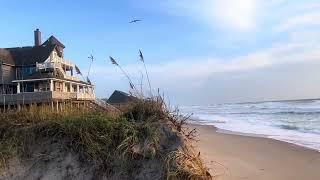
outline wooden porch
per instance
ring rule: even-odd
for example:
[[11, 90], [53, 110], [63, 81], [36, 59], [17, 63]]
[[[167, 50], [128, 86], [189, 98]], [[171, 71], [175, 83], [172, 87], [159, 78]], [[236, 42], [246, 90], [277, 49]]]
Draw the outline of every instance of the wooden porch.
[[10, 105], [25, 104], [40, 103], [44, 102], [61, 101], [71, 100], [78, 101], [91, 101], [95, 100], [95, 98], [94, 94], [70, 92], [64, 92], [48, 91], [45, 91], [41, 92], [25, 92], [17, 94], [4, 94], [0, 95], [0, 105]]

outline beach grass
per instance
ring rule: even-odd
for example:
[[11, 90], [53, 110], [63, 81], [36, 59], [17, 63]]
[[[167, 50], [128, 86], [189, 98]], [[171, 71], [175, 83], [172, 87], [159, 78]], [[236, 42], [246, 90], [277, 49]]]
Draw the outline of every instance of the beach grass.
[[181, 131], [181, 127], [176, 126], [180, 123], [173, 122], [172, 114], [165, 108], [161, 98], [155, 99], [141, 100], [128, 106], [117, 115], [100, 111], [92, 111], [77, 109], [66, 109], [62, 112], [52, 112], [49, 107], [40, 107], [25, 109], [19, 112], [14, 111], [1, 114], [0, 121], [0, 166], [5, 169], [12, 158], [17, 157], [22, 160], [30, 159], [34, 158], [34, 149], [42, 142], [58, 143], [63, 149], [79, 155], [79, 161], [84, 163], [93, 165], [98, 172], [104, 176], [111, 176], [115, 173], [121, 174], [125, 177], [133, 177], [143, 170], [144, 164], [157, 163], [156, 168], [162, 170], [156, 173], [157, 177], [167, 179], [210, 179], [210, 175], [200, 159], [187, 143], [188, 139]]

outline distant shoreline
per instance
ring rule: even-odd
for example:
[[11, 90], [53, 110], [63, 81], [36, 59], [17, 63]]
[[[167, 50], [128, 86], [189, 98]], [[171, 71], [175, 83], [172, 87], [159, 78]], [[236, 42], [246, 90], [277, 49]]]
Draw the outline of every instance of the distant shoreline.
[[320, 173], [318, 169], [320, 166], [320, 153], [317, 151], [289, 143], [265, 137], [253, 136], [249, 134], [239, 134], [235, 132], [220, 130], [214, 126], [210, 125], [205, 125], [189, 124], [189, 128], [195, 128], [198, 130], [199, 140], [196, 144], [205, 162], [211, 170], [212, 175], [216, 175], [224, 179], [241, 179], [245, 177], [250, 180], [254, 180], [258, 179], [265, 180], [269, 179], [278, 180], [284, 180], [288, 179], [293, 180], [298, 180], [302, 179], [307, 180], [320, 179]]
[[260, 134], [249, 133], [245, 133], [234, 131], [227, 130], [221, 129], [213, 125], [198, 124], [194, 123], [190, 123], [191, 126], [211, 126], [216, 133], [224, 134], [229, 135], [242, 136], [247, 137], [258, 138], [262, 138], [271, 140], [275, 141], [279, 141], [279, 142], [287, 144], [291, 146], [296, 146], [300, 148], [304, 148], [305, 149], [314, 151], [320, 153], [320, 150], [315, 149], [311, 148], [296, 144], [289, 142], [284, 141], [271, 138], [266, 135]]
[[242, 102], [228, 103], [224, 103], [227, 104], [254, 104], [261, 103], [276, 102], [288, 102], [303, 101], [307, 101], [320, 100], [320, 98], [309, 98], [305, 99], [290, 99], [278, 100], [274, 100], [258, 101], [254, 101]]

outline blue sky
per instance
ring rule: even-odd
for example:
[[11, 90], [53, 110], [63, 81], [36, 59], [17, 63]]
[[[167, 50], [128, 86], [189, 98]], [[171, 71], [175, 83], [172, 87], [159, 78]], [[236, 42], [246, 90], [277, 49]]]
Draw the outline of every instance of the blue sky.
[[[137, 84], [140, 78], [139, 71], [143, 70], [138, 60], [138, 50], [143, 49], [154, 89], [160, 88], [168, 97], [172, 101], [177, 104], [210, 104], [224, 102], [255, 101], [263, 100], [307, 98], [320, 97], [320, 73], [316, 70], [320, 68], [320, 35], [319, 31], [320, 23], [320, 2], [315, 0], [302, 1], [298, 0], [195, 0], [164, 0], [160, 1], [152, 0], [104, 1], [22, 1], [13, 0], [1, 2], [0, 11], [2, 18], [1, 22], [0, 47], [11, 47], [33, 45], [33, 30], [39, 28], [42, 32], [43, 40], [53, 34], [66, 45], [65, 54], [66, 58], [76, 62], [85, 73], [88, 68], [88, 55], [93, 53], [95, 60], [92, 69], [91, 78], [96, 85], [96, 91], [99, 97], [108, 97], [114, 89], [129, 90], [126, 80], [116, 68], [109, 63], [108, 56], [114, 56], [133, 77]], [[135, 18], [144, 20], [136, 24], [127, 23]]]

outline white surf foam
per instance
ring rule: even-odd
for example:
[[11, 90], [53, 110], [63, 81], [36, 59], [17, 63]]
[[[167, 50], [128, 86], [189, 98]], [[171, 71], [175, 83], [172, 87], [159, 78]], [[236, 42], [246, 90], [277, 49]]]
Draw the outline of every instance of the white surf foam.
[[231, 104], [207, 106], [204, 107], [200, 106], [186, 106], [182, 108], [182, 112], [187, 113], [193, 113], [192, 119], [194, 123], [209, 125], [213, 125], [220, 129], [236, 132], [250, 134], [262, 135], [266, 137], [302, 146], [320, 151], [320, 101], [316, 101], [302, 102], [298, 101], [296, 102], [276, 102], [260, 103], [256, 104], [252, 103], [242, 104]]

